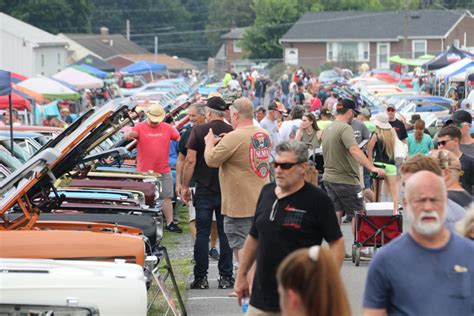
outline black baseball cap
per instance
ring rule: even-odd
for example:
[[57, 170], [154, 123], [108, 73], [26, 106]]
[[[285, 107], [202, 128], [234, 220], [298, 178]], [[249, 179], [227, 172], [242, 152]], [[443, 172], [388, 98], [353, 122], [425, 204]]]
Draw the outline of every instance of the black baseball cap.
[[337, 111], [345, 109], [350, 109], [356, 113], [357, 114], [359, 114], [361, 112], [356, 109], [356, 105], [354, 101], [350, 99], [343, 99], [339, 101], [336, 104], [336, 109]]
[[453, 123], [464, 123], [464, 122], [472, 124], [472, 117], [470, 113], [464, 110], [459, 110], [455, 112], [454, 112], [452, 116], [449, 120], [446, 121], [446, 125], [449, 125]]
[[228, 107], [228, 105], [224, 99], [218, 96], [213, 96], [207, 100], [207, 104], [206, 104], [209, 108], [220, 111], [226, 111]]

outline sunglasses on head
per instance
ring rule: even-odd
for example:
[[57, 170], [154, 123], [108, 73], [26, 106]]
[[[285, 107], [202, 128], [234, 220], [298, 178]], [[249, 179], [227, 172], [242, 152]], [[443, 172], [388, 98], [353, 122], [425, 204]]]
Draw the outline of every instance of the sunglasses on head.
[[286, 170], [290, 169], [294, 166], [298, 164], [300, 164], [304, 162], [287, 163], [279, 163], [274, 161], [273, 164], [274, 168], [277, 169], [279, 167], [284, 170]]

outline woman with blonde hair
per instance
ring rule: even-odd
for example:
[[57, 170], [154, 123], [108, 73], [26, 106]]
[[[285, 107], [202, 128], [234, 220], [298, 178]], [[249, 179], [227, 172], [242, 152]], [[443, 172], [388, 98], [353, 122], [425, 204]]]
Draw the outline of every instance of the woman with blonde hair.
[[350, 306], [344, 286], [339, 273], [339, 269], [334, 260], [333, 255], [329, 249], [318, 246], [311, 246], [313, 247], [299, 249], [288, 255], [280, 265], [277, 272], [278, 289], [280, 297], [280, 305], [282, 316], [347, 316], [351, 315]]
[[461, 163], [458, 157], [453, 153], [447, 150], [442, 149], [432, 151], [429, 156], [435, 159], [439, 165], [442, 171], [442, 176], [445, 181], [447, 189], [449, 199], [455, 202], [464, 208], [467, 209], [472, 202], [473, 202], [472, 197], [462, 186], [460, 182], [460, 178], [463, 173]]
[[382, 166], [385, 170], [385, 183], [386, 183], [394, 205], [394, 210], [398, 209], [397, 169], [395, 163], [395, 145], [397, 134], [390, 124], [388, 116], [385, 112], [380, 112], [375, 117], [374, 123], [377, 128], [377, 132], [373, 133], [367, 145], [368, 159], [373, 160], [375, 165]]
[[415, 121], [414, 128], [414, 132], [408, 135], [408, 141], [409, 157], [413, 156], [417, 154], [424, 154], [424, 155], [428, 154], [431, 149], [433, 149], [433, 142], [431, 136], [424, 133], [425, 126], [425, 122], [420, 119]]
[[460, 221], [456, 224], [456, 230], [461, 236], [465, 237], [474, 241], [474, 204], [471, 204], [470, 208], [466, 213], [465, 217]]

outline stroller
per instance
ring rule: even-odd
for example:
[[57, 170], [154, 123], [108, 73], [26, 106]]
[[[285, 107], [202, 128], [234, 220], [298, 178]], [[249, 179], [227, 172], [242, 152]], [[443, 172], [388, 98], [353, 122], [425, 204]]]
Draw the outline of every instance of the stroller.
[[361, 248], [366, 247], [374, 247], [374, 254], [378, 248], [381, 247], [395, 238], [401, 235], [403, 227], [403, 220], [401, 212], [398, 211], [394, 213], [392, 202], [379, 202], [380, 189], [382, 178], [372, 174], [370, 176], [374, 179], [376, 203], [365, 203], [365, 210], [356, 212], [355, 215], [355, 228], [354, 243], [352, 246], [352, 261], [356, 266], [360, 266], [361, 256]]

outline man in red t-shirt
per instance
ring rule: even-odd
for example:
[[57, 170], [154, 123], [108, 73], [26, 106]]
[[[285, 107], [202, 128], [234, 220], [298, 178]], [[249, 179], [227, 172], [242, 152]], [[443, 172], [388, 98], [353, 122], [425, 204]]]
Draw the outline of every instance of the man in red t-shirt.
[[161, 188], [160, 197], [163, 198], [163, 210], [166, 221], [165, 229], [174, 232], [182, 232], [181, 228], [177, 225], [173, 223], [173, 210], [172, 206], [173, 188], [173, 182], [171, 173], [171, 169], [168, 163], [170, 141], [179, 141], [180, 136], [178, 131], [173, 127], [167, 123], [163, 122], [165, 116], [165, 112], [160, 104], [152, 104], [146, 114], [147, 120], [139, 123], [134, 126], [133, 131], [129, 132], [124, 136], [128, 139], [134, 138], [137, 139], [137, 171], [142, 172], [153, 172], [161, 174]]

